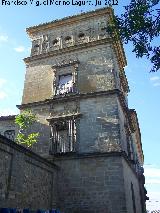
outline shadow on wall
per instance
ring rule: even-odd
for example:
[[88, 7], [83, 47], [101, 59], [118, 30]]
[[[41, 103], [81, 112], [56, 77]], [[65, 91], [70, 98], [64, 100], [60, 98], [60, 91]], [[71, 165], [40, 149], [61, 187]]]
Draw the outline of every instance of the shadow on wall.
[[27, 131], [27, 134], [29, 134], [33, 132], [37, 133], [37, 132], [39, 133], [39, 137], [38, 138], [37, 143], [36, 143], [31, 147], [29, 147], [29, 149], [42, 156], [43, 157], [48, 157], [50, 149], [50, 129], [51, 129], [49, 125], [43, 124], [39, 122], [34, 123]]

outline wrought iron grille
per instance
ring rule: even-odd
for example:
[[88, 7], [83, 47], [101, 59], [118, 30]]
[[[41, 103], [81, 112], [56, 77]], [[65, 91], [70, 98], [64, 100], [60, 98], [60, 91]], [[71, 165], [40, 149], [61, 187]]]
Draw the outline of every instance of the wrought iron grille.
[[50, 148], [51, 153], [55, 154], [58, 153], [62, 153], [73, 152], [75, 151], [76, 137], [76, 121], [74, 118], [72, 119], [60, 121], [57, 121], [51, 124], [51, 150]]

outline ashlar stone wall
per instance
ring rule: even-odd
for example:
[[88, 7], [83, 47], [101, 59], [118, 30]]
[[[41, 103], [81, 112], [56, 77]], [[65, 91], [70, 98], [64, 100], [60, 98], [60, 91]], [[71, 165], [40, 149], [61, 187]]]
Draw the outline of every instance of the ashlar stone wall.
[[[142, 210], [142, 206], [143, 204], [141, 199], [142, 199], [141, 195], [140, 194], [140, 183], [135, 172], [131, 168], [126, 162], [124, 159], [122, 160], [123, 166], [124, 184], [125, 193], [126, 201], [127, 212], [130, 213], [139, 213], [143, 212]], [[133, 192], [132, 189], [131, 184], [133, 187]], [[134, 207], [134, 202], [135, 204], [135, 210]]]
[[[115, 55], [110, 44], [87, 48], [70, 53], [61, 54], [60, 56], [49, 57], [46, 59], [39, 59], [35, 61], [30, 62], [27, 67], [24, 88], [22, 103], [23, 104], [29, 103], [46, 100], [54, 97], [55, 93], [55, 89], [57, 80], [62, 73], [64, 74], [73, 73], [73, 66], [71, 62], [77, 61], [78, 62], [75, 73], [76, 77], [76, 85], [78, 93], [88, 93], [101, 91], [105, 91], [114, 89], [118, 87], [118, 80], [116, 76], [116, 69], [114, 69], [114, 61]], [[59, 69], [55, 67], [60, 65]]]
[[80, 111], [82, 115], [80, 120], [79, 129], [80, 138], [79, 149], [78, 151], [81, 153], [94, 152], [104, 152], [119, 151], [121, 150], [120, 129], [119, 123], [118, 104], [118, 98], [116, 94], [112, 94], [108, 95], [103, 95], [86, 99], [81, 100], [80, 105]]
[[57, 197], [56, 190], [56, 182], [57, 168], [54, 164], [47, 161], [41, 157], [36, 154], [17, 144], [9, 140], [2, 136], [0, 136], [0, 207], [15, 208], [29, 208], [34, 210], [39, 209], [49, 209], [56, 206], [56, 195]]
[[61, 167], [58, 173], [58, 186], [59, 190], [58, 195], [60, 209], [66, 213], [108, 213], [133, 213], [132, 205], [133, 206], [132, 196], [130, 190], [130, 185], [132, 181], [135, 192], [136, 207], [137, 213], [142, 213], [140, 205], [140, 198], [138, 184], [138, 180], [136, 176], [130, 167], [128, 163], [120, 153], [111, 153], [109, 154], [103, 154], [99, 155], [97, 154], [65, 157], [57, 158], [54, 162]]

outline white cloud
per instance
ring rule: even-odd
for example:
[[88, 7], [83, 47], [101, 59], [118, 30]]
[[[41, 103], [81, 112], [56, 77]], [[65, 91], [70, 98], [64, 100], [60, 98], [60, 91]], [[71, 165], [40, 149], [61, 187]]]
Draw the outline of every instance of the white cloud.
[[30, 54], [31, 51], [31, 48], [33, 47], [28, 47], [27, 50]]
[[155, 77], [151, 77], [150, 80], [152, 83], [154, 87], [160, 86], [160, 77], [158, 76], [153, 76]]
[[0, 91], [0, 99], [3, 99], [7, 97], [7, 95], [4, 91]]
[[25, 51], [25, 47], [24, 46], [20, 46], [13, 49], [17, 52], [24, 52]]
[[4, 108], [6, 109], [0, 109], [0, 116], [6, 116], [11, 115], [15, 115], [19, 113], [18, 109], [8, 108]]
[[7, 82], [6, 79], [0, 78], [0, 88]]
[[8, 36], [4, 35], [0, 35], [0, 42], [7, 42], [8, 40]]
[[151, 179], [146, 179], [145, 183], [146, 181], [146, 184], [160, 184], [160, 179], [157, 179], [153, 178]]
[[149, 196], [149, 201], [147, 201], [147, 209], [150, 210], [155, 210], [160, 209], [160, 177], [160, 166], [156, 165], [144, 165], [145, 183], [146, 183], [147, 193], [148, 198]]
[[160, 82], [156, 82], [158, 83], [154, 83], [153, 86], [158, 87], [156, 86], [160, 86]]
[[155, 178], [156, 177], [157, 179], [157, 176], [160, 180], [160, 168], [152, 165], [145, 165], [144, 168], [144, 170], [146, 178], [152, 178], [150, 177]]
[[156, 192], [155, 191], [151, 192], [149, 197], [150, 197], [149, 201], [146, 202], [147, 206], [147, 209], [151, 211], [156, 210], [160, 210], [160, 202], [159, 198], [160, 196], [160, 192]]
[[156, 76], [150, 78], [151, 81], [155, 81], [160, 80], [160, 77]]

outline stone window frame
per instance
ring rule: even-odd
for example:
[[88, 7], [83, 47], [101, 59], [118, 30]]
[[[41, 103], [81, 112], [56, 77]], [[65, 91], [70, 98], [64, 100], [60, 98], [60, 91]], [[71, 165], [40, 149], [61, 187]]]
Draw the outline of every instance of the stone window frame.
[[74, 45], [75, 42], [74, 39], [73, 35], [68, 34], [67, 36], [66, 34], [64, 38], [63, 36], [62, 44], [62, 48], [67, 48]]
[[85, 33], [83, 32], [79, 32], [78, 37], [80, 39], [85, 39]]
[[64, 39], [65, 43], [69, 43], [73, 41], [73, 36], [67, 35]]
[[62, 44], [60, 43], [62, 43], [61, 38], [62, 37], [56, 36], [50, 36], [50, 51], [53, 51], [58, 50], [62, 48]]
[[86, 34], [82, 31], [80, 31], [77, 35], [77, 39], [76, 40], [78, 44], [81, 44], [86, 43], [90, 40], [88, 40], [88, 36], [86, 36]]
[[41, 50], [41, 39], [36, 39], [32, 41], [31, 55], [34, 55], [32, 56], [40, 54]]
[[52, 45], [55, 47], [60, 45], [60, 39], [59, 38], [55, 38], [54, 40], [53, 38]]
[[[62, 115], [48, 118], [47, 121], [48, 121], [51, 128], [50, 141], [50, 154], [54, 154], [69, 153], [76, 152], [77, 140], [77, 129], [78, 123], [77, 123], [80, 117], [82, 116], [81, 113], [73, 113], [75, 114], [66, 115]], [[61, 143], [60, 139], [60, 135], [61, 131], [63, 131], [66, 130], [67, 132], [68, 140], [67, 144], [63, 143]], [[67, 149], [68, 147], [68, 151]]]
[[[56, 96], [63, 96], [69, 94], [73, 94], [78, 93], [78, 77], [77, 79], [78, 71], [79, 61], [77, 60], [71, 60], [69, 61], [63, 61], [62, 63], [55, 65], [52, 66], [52, 68], [54, 73], [53, 88], [53, 95]], [[59, 82], [60, 75], [61, 76], [63, 75], [72, 75], [72, 79], [73, 85], [74, 88], [72, 93], [68, 93], [62, 94], [57, 95], [56, 93]], [[67, 66], [67, 73], [66, 70], [63, 69], [66, 68]]]
[[[72, 93], [75, 91], [73, 91], [74, 89], [73, 76], [71, 72], [64, 74], [58, 76], [58, 78], [56, 84], [56, 95], [61, 95]], [[65, 90], [66, 89], [66, 91], [64, 92], [65, 93], [57, 94], [57, 91], [59, 91], [58, 93], [60, 92], [60, 88], [60, 83], [61, 77], [66, 77], [69, 76], [71, 77], [72, 85], [73, 86], [69, 89], [69, 87], [67, 88], [62, 88], [64, 89], [61, 88], [63, 90]], [[67, 90], [67, 89], [68, 89], [68, 92]]]

